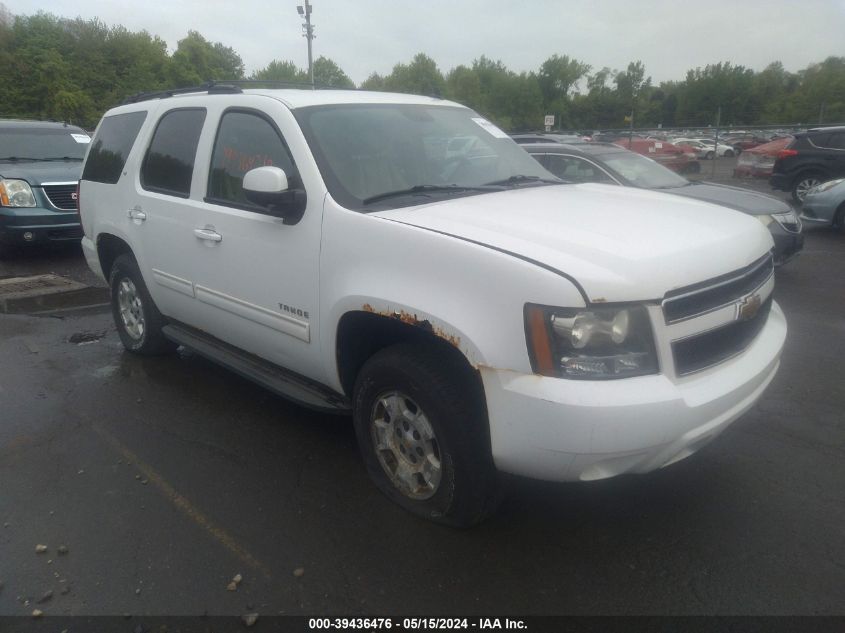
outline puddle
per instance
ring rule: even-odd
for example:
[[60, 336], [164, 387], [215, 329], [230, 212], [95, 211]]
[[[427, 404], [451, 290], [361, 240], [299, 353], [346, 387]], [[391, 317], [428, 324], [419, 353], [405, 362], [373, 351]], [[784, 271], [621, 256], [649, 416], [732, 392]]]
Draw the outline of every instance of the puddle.
[[68, 339], [69, 344], [84, 345], [98, 342], [100, 340], [106, 336], [107, 332], [105, 329], [100, 331], [83, 331], [72, 334]]

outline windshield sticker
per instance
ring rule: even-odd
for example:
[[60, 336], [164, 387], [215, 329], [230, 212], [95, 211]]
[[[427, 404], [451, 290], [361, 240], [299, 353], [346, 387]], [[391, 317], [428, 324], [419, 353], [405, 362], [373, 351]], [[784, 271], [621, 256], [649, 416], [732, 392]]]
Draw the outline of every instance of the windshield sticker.
[[656, 149], [662, 149], [663, 147], [663, 143], [661, 142], [656, 142], [654, 145]]
[[472, 120], [486, 131], [496, 138], [508, 138], [508, 135], [492, 123], [486, 119], [479, 117], [472, 117]]
[[651, 153], [655, 153], [656, 151], [655, 147], [651, 146], [648, 147], [648, 152]]
[[83, 144], [88, 144], [91, 140], [90, 136], [85, 134], [71, 133], [72, 138], [78, 143]]

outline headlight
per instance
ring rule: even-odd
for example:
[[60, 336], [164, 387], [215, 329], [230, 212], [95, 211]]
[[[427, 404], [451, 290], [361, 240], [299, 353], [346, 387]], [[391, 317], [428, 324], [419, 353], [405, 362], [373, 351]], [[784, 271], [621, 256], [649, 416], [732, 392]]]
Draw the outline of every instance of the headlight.
[[799, 224], [798, 216], [793, 211], [779, 214], [772, 214], [771, 217], [781, 225], [794, 231]]
[[756, 216], [761, 222], [764, 226], [768, 226], [770, 224], [774, 221], [772, 216], [770, 215], [759, 215], [757, 216]]
[[0, 205], [7, 207], [36, 207], [36, 202], [30, 186], [27, 182], [22, 180], [0, 179]]
[[533, 371], [543, 375], [574, 379], [614, 379], [658, 373], [658, 366], [650, 321], [645, 306], [613, 307], [593, 307], [585, 309], [566, 309], [525, 304], [525, 327]]
[[826, 191], [843, 182], [845, 182], [845, 178], [840, 178], [825, 182], [811, 189], [808, 193], [820, 193]]

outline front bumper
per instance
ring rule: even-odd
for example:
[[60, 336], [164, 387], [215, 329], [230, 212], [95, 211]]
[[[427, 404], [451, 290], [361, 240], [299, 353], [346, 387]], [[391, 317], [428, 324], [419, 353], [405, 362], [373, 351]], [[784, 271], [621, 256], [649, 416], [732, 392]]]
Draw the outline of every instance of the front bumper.
[[79, 215], [74, 211], [59, 211], [38, 207], [0, 207], [0, 243], [9, 244], [79, 241], [82, 237], [82, 230], [79, 220]]
[[803, 248], [804, 242], [804, 235], [802, 231], [796, 232], [787, 231], [778, 222], [774, 221], [769, 224], [769, 229], [774, 242], [774, 264], [777, 266], [782, 266], [800, 253]]
[[775, 376], [786, 335], [786, 321], [780, 308], [774, 303], [765, 327], [750, 346], [738, 356], [715, 367], [681, 379], [671, 379], [664, 374], [609, 381], [574, 381], [484, 367], [480, 368], [487, 398], [493, 458], [499, 470], [532, 478], [555, 481], [581, 481], [601, 479], [627, 473], [643, 473], [657, 469], [687, 457], [714, 438], [753, 405]]

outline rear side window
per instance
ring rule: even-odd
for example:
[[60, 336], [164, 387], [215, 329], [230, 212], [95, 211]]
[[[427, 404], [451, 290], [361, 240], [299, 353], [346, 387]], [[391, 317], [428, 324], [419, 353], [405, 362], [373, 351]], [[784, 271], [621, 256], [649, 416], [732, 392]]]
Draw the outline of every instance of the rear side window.
[[812, 146], [814, 146], [817, 148], [825, 148], [829, 147], [830, 135], [825, 133], [806, 137]]
[[835, 133], [830, 136], [828, 143], [825, 147], [841, 150], [845, 150], [845, 133]]
[[570, 182], [583, 183], [589, 182], [598, 183], [613, 183], [613, 181], [604, 171], [592, 164], [579, 158], [571, 156], [555, 155], [548, 155], [546, 168], [560, 178]]
[[142, 111], [105, 117], [102, 122], [92, 143], [82, 174], [81, 179], [108, 184], [114, 184], [118, 182], [128, 156], [146, 116], [146, 112]]
[[197, 147], [206, 115], [206, 109], [187, 109], [171, 110], [163, 115], [159, 121], [142, 166], [140, 175], [142, 188], [148, 190], [186, 198], [189, 196]]
[[242, 111], [229, 111], [222, 117], [212, 155], [208, 186], [208, 201], [238, 207], [253, 207], [243, 193], [242, 183], [245, 173], [257, 167], [274, 166], [281, 168], [287, 176], [291, 187], [295, 187], [298, 180], [295, 166], [285, 144], [276, 128], [265, 118], [254, 113]]

